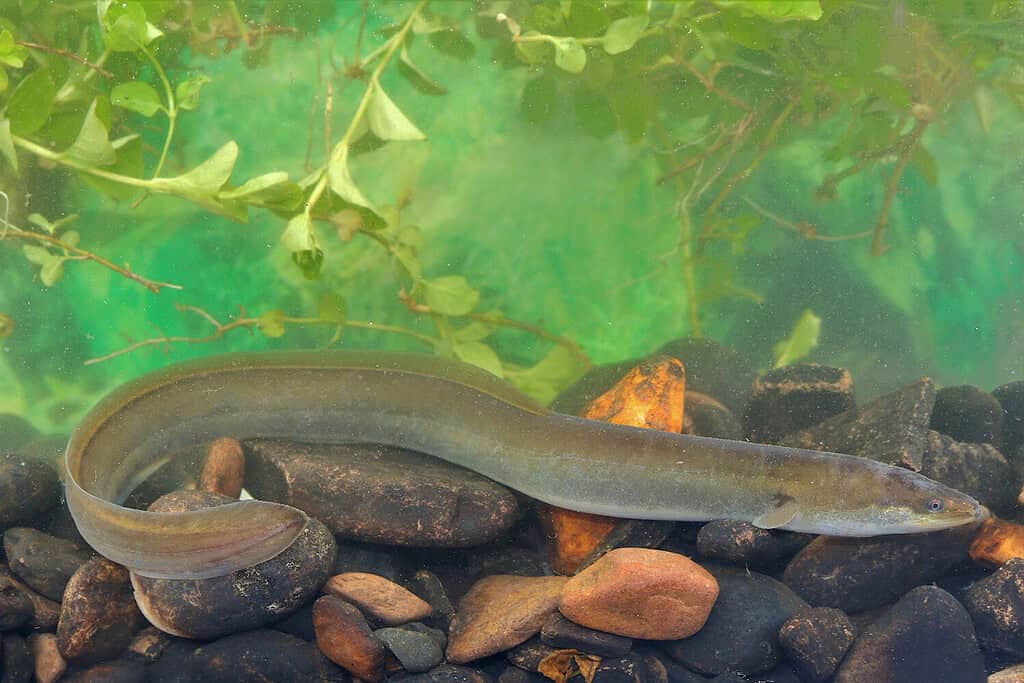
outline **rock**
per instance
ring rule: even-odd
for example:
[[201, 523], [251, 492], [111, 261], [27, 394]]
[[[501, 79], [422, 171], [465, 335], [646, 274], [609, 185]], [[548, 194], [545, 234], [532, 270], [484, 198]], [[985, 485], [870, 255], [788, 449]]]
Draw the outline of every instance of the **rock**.
[[373, 636], [383, 643], [408, 673], [419, 673], [427, 671], [443, 662], [446, 638], [443, 632], [438, 631], [433, 635], [425, 631], [402, 627], [390, 627], [374, 631]]
[[526, 671], [513, 665], [505, 668], [497, 679], [497, 683], [547, 683], [551, 680], [536, 673]]
[[481, 671], [463, 666], [443, 665], [425, 673], [404, 675], [392, 677], [389, 681], [405, 683], [492, 683], [492, 677]]
[[840, 610], [832, 608], [814, 608], [794, 615], [783, 624], [779, 632], [780, 645], [798, 672], [801, 679], [810, 683], [823, 683], [833, 676], [854, 640], [855, 634], [850, 618]]
[[516, 496], [506, 488], [478, 474], [424, 454], [372, 444], [340, 445], [311, 445], [251, 439], [244, 444], [247, 456], [247, 488], [258, 498], [294, 505], [324, 522], [333, 534], [357, 540], [420, 547], [464, 547], [487, 543], [508, 531], [521, 514]]
[[217, 493], [234, 499], [238, 498], [244, 485], [245, 469], [245, 456], [240, 443], [235, 439], [228, 437], [223, 437], [211, 443], [198, 482], [199, 490], [212, 493]]
[[711, 574], [684, 556], [665, 551], [640, 548], [620, 548], [610, 552], [568, 581], [558, 603], [559, 611], [569, 620], [586, 627], [632, 638], [655, 639], [672, 639], [685, 638], [697, 632], [704, 624], [718, 595], [718, 586]]
[[1015, 557], [1024, 558], [1024, 525], [993, 518], [989, 518], [984, 521], [970, 545], [969, 552], [972, 559], [979, 563], [998, 566]]
[[589, 403], [615, 385], [625, 373], [637, 364], [638, 360], [629, 360], [620, 362], [593, 366], [574, 384], [564, 390], [551, 404], [551, 409], [558, 412], [574, 415], [579, 415]]
[[69, 580], [62, 605], [57, 631], [57, 641], [63, 656], [70, 662], [81, 665], [89, 664], [116, 657], [128, 647], [134, 634], [142, 624], [142, 616], [133, 597], [127, 569], [101, 557], [85, 563]]
[[157, 661], [173, 642], [173, 638], [154, 627], [148, 626], [139, 631], [132, 640], [129, 646], [129, 652], [131, 656], [149, 662]]
[[1014, 558], [1007, 561], [1003, 566], [990, 576], [975, 583], [968, 589], [964, 598], [964, 604], [973, 619], [979, 641], [985, 648], [1002, 652], [1018, 657], [1024, 657], [1024, 559]]
[[1003, 408], [994, 396], [974, 386], [963, 385], [959, 386], [944, 387], [937, 392], [930, 423], [932, 429], [961, 442], [993, 444], [1002, 431], [1003, 415]]
[[640, 656], [646, 667], [647, 683], [706, 683], [708, 679], [690, 671], [672, 660], [664, 653], [659, 650], [639, 646], [636, 655]]
[[708, 569], [719, 583], [719, 597], [704, 627], [695, 635], [689, 638], [663, 643], [662, 647], [674, 659], [688, 668], [706, 675], [716, 675], [729, 671], [753, 674], [768, 671], [777, 664], [782, 654], [777, 635], [782, 624], [799, 612], [808, 609], [808, 605], [783, 584], [767, 576], [758, 573], [710, 565]]
[[686, 403], [683, 428], [683, 433], [716, 438], [738, 440], [743, 439], [743, 429], [741, 423], [726, 406], [707, 395], [696, 391], [688, 391], [686, 398]]
[[662, 346], [654, 355], [666, 355], [681, 360], [686, 367], [688, 391], [696, 391], [707, 395], [722, 403], [735, 415], [743, 415], [756, 371], [746, 360], [733, 350], [708, 339], [691, 337], [671, 341]]
[[537, 633], [550, 615], [555, 611], [560, 593], [568, 580], [563, 577], [526, 577], [510, 575], [495, 575], [479, 580], [461, 600], [451, 627], [446, 655], [449, 662], [462, 664], [506, 650], [525, 641]]
[[433, 611], [432, 617], [427, 621], [446, 631], [455, 615], [456, 611], [449, 597], [446, 589], [438, 576], [429, 570], [422, 569], [415, 572], [410, 582], [413, 589], [416, 594], [430, 604]]
[[32, 653], [34, 661], [34, 674], [38, 683], [54, 683], [65, 673], [68, 664], [58, 649], [57, 636], [51, 633], [42, 633], [30, 636], [27, 641], [29, 648]]
[[14, 453], [0, 453], [0, 528], [5, 528], [41, 515], [57, 505], [61, 494], [61, 486], [55, 469], [44, 462]]
[[965, 526], [932, 533], [882, 536], [863, 538], [818, 537], [796, 555], [785, 569], [782, 580], [806, 601], [815, 606], [834, 607], [849, 613], [865, 611], [891, 602], [912, 588], [934, 581], [969, 559], [968, 550], [975, 529]]
[[506, 659], [514, 665], [527, 671], [536, 672], [543, 661], [561, 651], [559, 649], [542, 643], [539, 638], [531, 637], [530, 639], [512, 648], [505, 652]]
[[1001, 434], [997, 441], [997, 445], [1004, 454], [1015, 453], [1024, 443], [1024, 380], [1018, 380], [998, 387], [992, 391], [992, 396], [997, 399], [1003, 411], [1003, 417]]
[[[528, 577], [542, 576], [548, 573], [543, 557], [533, 549], [511, 543], [499, 543], [472, 549], [465, 551], [466, 567], [463, 573], [472, 579], [473, 584], [480, 579], [499, 574], [505, 574]], [[461, 577], [450, 577], [457, 580]], [[451, 558], [444, 558], [447, 562]]]
[[[326, 580], [335, 556], [334, 539], [320, 521], [311, 518], [291, 546], [270, 560], [225, 576], [190, 580], [150, 578], [132, 574], [131, 580], [139, 607], [152, 624], [172, 635], [200, 639], [211, 639], [260, 627], [279, 620], [297, 610], [314, 596]], [[233, 500], [217, 494], [194, 491], [181, 491], [163, 496], [149, 508], [154, 511], [183, 511], [201, 509]]]
[[714, 520], [702, 526], [697, 537], [697, 551], [701, 556], [720, 563], [735, 564], [763, 570], [776, 568], [809, 543], [815, 536], [779, 530], [760, 529], [749, 522], [736, 520]]
[[[769, 671], [759, 675], [753, 679], [739, 672], [728, 672], [710, 679], [713, 683], [751, 683], [752, 680], [758, 683], [804, 683], [798, 676], [792, 668], [786, 664], [780, 664]], [[708, 681], [709, 679], [701, 679], [701, 681]]]
[[986, 506], [998, 510], [1005, 510], [1014, 507], [1019, 487], [1019, 478], [1001, 453], [989, 444], [956, 442], [953, 438], [930, 429], [928, 436], [926, 449], [923, 457], [921, 473], [926, 476], [970, 495]]
[[424, 619], [432, 615], [432, 608], [428, 603], [401, 586], [383, 577], [361, 572], [350, 572], [330, 577], [322, 589], [324, 593], [337, 596], [355, 605], [364, 613], [380, 623], [391, 626]]
[[604, 516], [574, 511], [538, 503], [537, 512], [544, 534], [546, 554], [554, 572], [563, 575], [571, 575], [576, 572], [595, 549], [622, 520]]
[[663, 545], [676, 530], [679, 526], [676, 522], [657, 520], [619, 520], [615, 526], [593, 549], [590, 553], [580, 564], [575, 573], [579, 572], [589, 567], [611, 551], [620, 548], [658, 548]]
[[46, 597], [56, 601], [62, 600], [66, 584], [75, 571], [94, 556], [91, 550], [81, 544], [58, 538], [31, 528], [16, 527], [8, 529], [4, 532], [4, 548], [11, 570], [30, 587]]
[[855, 404], [852, 378], [848, 370], [809, 363], [786, 366], [773, 370], [755, 379], [744, 417], [747, 439], [753, 442], [775, 444], [787, 435], [812, 426], [853, 408]]
[[3, 667], [0, 679], [3, 683], [28, 683], [33, 680], [34, 672], [34, 660], [31, 652], [24, 638], [17, 634], [5, 634], [2, 641]]
[[61, 683], [147, 683], [148, 679], [146, 666], [144, 662], [134, 659], [119, 659], [108, 662], [101, 663], [80, 671], [68, 675], [60, 679]]
[[400, 559], [396, 553], [396, 549], [384, 546], [377, 546], [341, 540], [337, 544], [336, 555], [331, 575], [349, 572], [362, 572], [374, 574], [395, 581], [400, 573]]
[[0, 565], [0, 631], [13, 630], [25, 625], [33, 619], [35, 612], [35, 608], [28, 591], [22, 588], [23, 584], [13, 579], [5, 565]]
[[554, 613], [543, 625], [540, 632], [541, 643], [559, 649], [574, 649], [589, 654], [605, 657], [623, 657], [632, 649], [632, 639], [587, 628], [571, 622], [559, 613]]
[[950, 594], [935, 586], [922, 586], [909, 591], [881, 618], [873, 623], [857, 638], [839, 669], [834, 683], [932, 683], [936, 681], [956, 681], [960, 683], [985, 683], [985, 668], [968, 612]]
[[1019, 664], [996, 672], [990, 675], [987, 680], [987, 683], [1024, 683], [1024, 664]]
[[41, 436], [37, 429], [24, 418], [18, 415], [9, 413], [0, 413], [0, 453], [14, 452], [23, 445]]
[[383, 643], [374, 637], [370, 628], [362, 614], [356, 607], [336, 596], [329, 595], [319, 598], [314, 604], [313, 613], [317, 647], [329, 659], [361, 679], [375, 683], [385, 679], [388, 657]]
[[177, 658], [169, 653], [149, 667], [150, 683], [235, 683], [239, 681], [255, 681], [279, 683], [344, 683], [349, 679], [310, 643], [286, 634], [271, 630], [260, 629], [225, 637], [199, 647], [192, 643], [185, 655]]
[[813, 427], [787, 436], [781, 443], [786, 446], [856, 455], [920, 471], [927, 440], [931, 411], [935, 398], [934, 383], [928, 377], [895, 392], [876, 399], [864, 406], [837, 415]]
[[600, 660], [593, 672], [592, 683], [647, 683], [648, 671], [645, 662], [639, 658], [625, 657], [624, 658], [606, 659]]

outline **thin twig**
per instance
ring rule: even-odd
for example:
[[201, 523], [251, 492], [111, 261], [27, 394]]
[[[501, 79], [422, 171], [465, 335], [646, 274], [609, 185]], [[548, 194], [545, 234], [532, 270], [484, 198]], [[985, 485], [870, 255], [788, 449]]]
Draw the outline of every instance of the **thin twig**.
[[16, 41], [16, 44], [32, 49], [36, 49], [58, 55], [71, 60], [76, 61], [94, 70], [106, 79], [114, 79], [114, 74], [98, 64], [92, 62], [77, 54], [67, 50], [29, 41]]
[[704, 74], [684, 58], [679, 58], [679, 62], [683, 66], [701, 82], [707, 91], [717, 95], [729, 103], [746, 111], [751, 111], [751, 106], [744, 101], [733, 95], [718, 88], [714, 83], [714, 79], [722, 65], [716, 65], [710, 76]]
[[873, 229], [849, 235], [822, 235], [817, 232], [817, 228], [812, 224], [806, 222], [794, 223], [761, 206], [748, 197], [742, 196], [742, 200], [758, 213], [780, 226], [798, 233], [804, 238], [810, 240], [837, 242], [838, 241], [847, 241], [865, 238], [873, 234]]

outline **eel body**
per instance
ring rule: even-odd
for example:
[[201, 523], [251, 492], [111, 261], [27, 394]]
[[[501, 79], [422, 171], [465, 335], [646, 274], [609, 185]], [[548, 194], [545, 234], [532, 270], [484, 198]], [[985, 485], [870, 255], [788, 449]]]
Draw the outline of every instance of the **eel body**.
[[307, 522], [304, 512], [270, 501], [242, 501], [195, 512], [154, 513], [121, 506], [127, 495], [178, 450], [222, 436], [273, 438], [310, 442], [376, 442], [424, 452], [470, 469], [543, 502], [577, 511], [627, 518], [673, 520], [742, 519], [769, 528], [852, 536], [916, 532], [953, 527], [979, 519], [983, 511], [973, 499], [917, 474], [859, 457], [691, 436], [592, 421], [551, 412], [492, 375], [465, 364], [420, 355], [330, 351], [231, 355], [173, 366], [123, 386], [95, 407], [73, 434], [66, 452], [68, 506], [82, 535], [99, 553], [148, 577], [203, 578], [227, 574], [272, 558], [293, 541]]

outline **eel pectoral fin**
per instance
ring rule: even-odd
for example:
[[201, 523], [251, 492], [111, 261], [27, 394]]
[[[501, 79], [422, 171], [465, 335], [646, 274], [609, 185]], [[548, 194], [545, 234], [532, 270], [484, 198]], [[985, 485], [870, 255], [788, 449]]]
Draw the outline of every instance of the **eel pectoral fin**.
[[780, 500], [777, 506], [755, 518], [752, 522], [756, 527], [764, 529], [774, 529], [786, 526], [792, 522], [799, 512], [799, 506], [793, 498], [786, 496]]

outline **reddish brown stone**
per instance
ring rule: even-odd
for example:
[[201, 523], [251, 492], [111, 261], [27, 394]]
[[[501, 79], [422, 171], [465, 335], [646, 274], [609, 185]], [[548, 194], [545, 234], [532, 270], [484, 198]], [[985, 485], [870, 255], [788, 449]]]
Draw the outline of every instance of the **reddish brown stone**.
[[314, 603], [313, 616], [317, 647], [327, 658], [349, 671], [356, 677], [371, 683], [377, 683], [383, 680], [389, 667], [389, 659], [384, 645], [372, 636], [372, 631], [359, 609], [337, 596], [327, 595], [320, 598]]
[[225, 437], [216, 440], [210, 444], [199, 480], [199, 490], [215, 493], [238, 499], [244, 484], [245, 468], [245, 457], [240, 443], [233, 438]]
[[28, 643], [34, 659], [34, 670], [36, 681], [40, 683], [55, 683], [67, 669], [67, 662], [58, 650], [57, 638], [53, 633], [34, 634], [28, 638]]
[[429, 603], [397, 584], [383, 577], [373, 574], [361, 572], [347, 572], [330, 577], [323, 589], [324, 593], [338, 596], [355, 605], [361, 610], [381, 623], [391, 626], [421, 620], [430, 616], [433, 611]]
[[537, 633], [556, 608], [558, 597], [567, 580], [563, 577], [528, 577], [509, 575], [497, 575], [484, 578], [476, 583], [459, 603], [456, 616], [451, 625], [447, 654], [448, 661], [458, 664], [465, 663], [507, 650], [525, 641]]
[[76, 664], [89, 664], [115, 657], [126, 649], [143, 619], [134, 599], [127, 568], [98, 557], [84, 564], [68, 581], [57, 629], [57, 638], [60, 651], [67, 660]]
[[679, 639], [691, 636], [702, 628], [718, 596], [718, 584], [712, 575], [684, 556], [664, 551], [639, 548], [621, 548], [612, 551], [568, 581], [557, 605], [562, 614], [571, 621], [590, 628], [629, 637], [647, 639]]
[[1024, 525], [989, 517], [980, 527], [970, 546], [969, 551], [971, 558], [977, 562], [992, 565], [1000, 565], [1012, 558], [1024, 558]]

